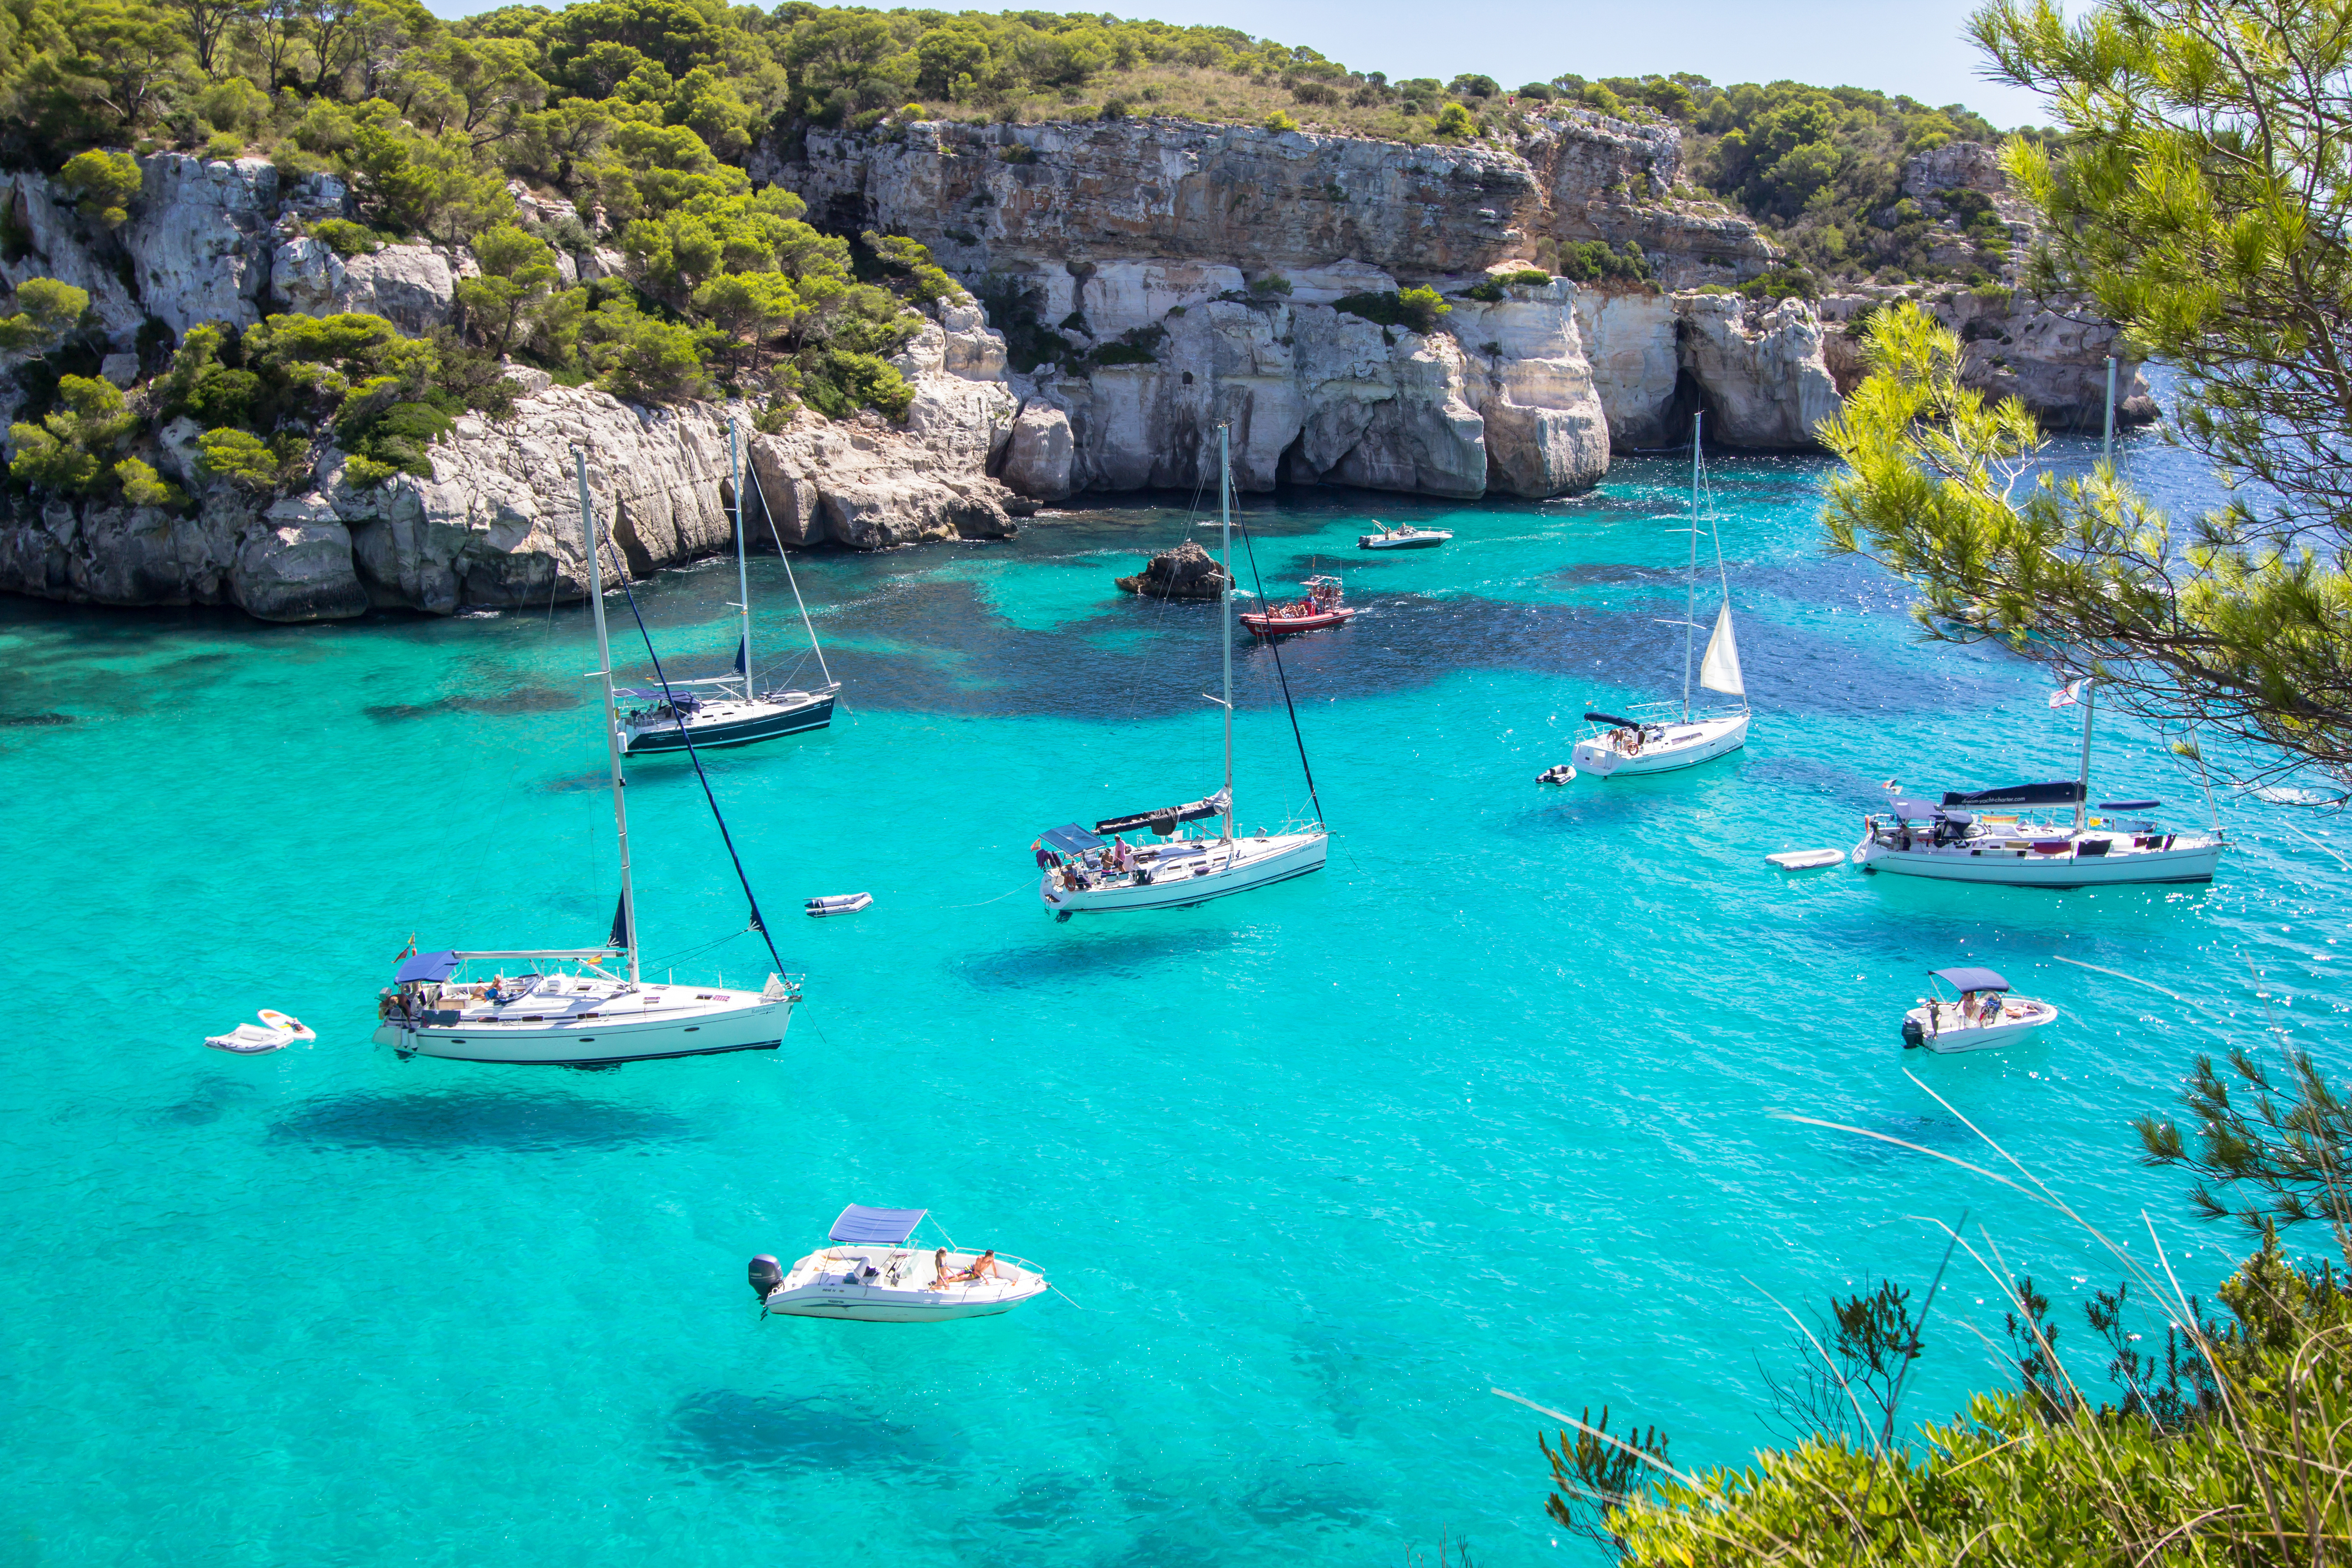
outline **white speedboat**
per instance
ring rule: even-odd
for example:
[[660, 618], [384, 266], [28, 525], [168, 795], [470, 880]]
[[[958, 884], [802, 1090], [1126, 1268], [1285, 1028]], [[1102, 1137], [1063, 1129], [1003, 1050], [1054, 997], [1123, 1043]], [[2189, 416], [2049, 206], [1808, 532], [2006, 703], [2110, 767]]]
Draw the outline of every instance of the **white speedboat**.
[[[776, 968], [761, 988], [642, 984], [635, 927], [623, 759], [623, 727], [617, 715], [601, 571], [601, 541], [589, 489], [585, 454], [573, 449], [603, 700], [599, 714], [606, 741], [618, 851], [619, 897], [611, 933], [603, 948], [442, 951], [407, 954], [379, 998], [377, 1040], [403, 1055], [479, 1062], [596, 1068], [631, 1061], [779, 1047], [799, 992], [785, 977], [739, 859], [734, 867], [750, 907], [750, 927], [760, 934]], [[625, 959], [625, 979], [606, 967]]]
[[688, 750], [733, 747], [828, 726], [840, 686], [832, 679], [780, 538], [777, 545], [824, 683], [814, 689], [758, 689], [752, 665], [752, 625], [749, 598], [745, 531], [742, 515], [743, 479], [733, 421], [728, 426], [742, 624], [735, 662], [730, 673], [686, 680], [666, 680], [659, 689], [621, 688], [614, 695], [646, 703], [622, 714], [623, 750], [633, 755]]
[[1001, 1314], [1045, 1291], [1049, 1284], [1032, 1264], [992, 1250], [977, 1253], [907, 1245], [927, 1210], [872, 1208], [853, 1204], [845, 1207], [829, 1232], [829, 1246], [806, 1255], [786, 1270], [772, 1255], [756, 1256], [750, 1265], [749, 1279], [765, 1313], [866, 1321], [925, 1322]]
[[[1931, 972], [1931, 993], [1906, 1014], [1902, 1030], [1905, 1045], [1947, 1054], [2013, 1045], [2059, 1019], [2058, 1012], [2051, 1004], [2011, 994], [2009, 983], [1996, 972], [1981, 967], [1957, 967]], [[1937, 987], [1948, 984], [1958, 994], [1948, 998]]]
[[[1233, 642], [1234, 620], [1230, 593], [1219, 603], [1223, 641], [1223, 789], [1204, 799], [1098, 822], [1091, 832], [1075, 822], [1046, 831], [1033, 847], [1041, 868], [1040, 901], [1062, 921], [1079, 912], [1116, 912], [1181, 908], [1277, 883], [1320, 869], [1327, 860], [1328, 835], [1319, 820], [1278, 834], [1236, 835], [1233, 807]], [[1232, 529], [1228, 427], [1220, 426], [1220, 505], [1224, 579], [1230, 584]], [[1186, 828], [1220, 817], [1223, 823], [1215, 835]], [[1129, 843], [1121, 836], [1147, 831], [1159, 842]]]
[[1450, 541], [1454, 536], [1451, 531], [1424, 529], [1408, 523], [1391, 526], [1381, 524], [1380, 532], [1359, 535], [1358, 545], [1362, 550], [1391, 550], [1434, 548]]
[[1685, 688], [1677, 720], [1671, 706], [1636, 710], [1638, 718], [1591, 710], [1582, 715], [1591, 728], [1572, 749], [1571, 764], [1577, 772], [1607, 778], [1673, 772], [1711, 761], [1744, 746], [1751, 716], [1744, 695], [1744, 680], [1728, 601], [1727, 574], [1721, 556], [1719, 534], [1710, 526], [1723, 600], [1696, 672], [1699, 687], [1742, 699], [1738, 713], [1694, 714], [1691, 701], [1696, 631], [1696, 546], [1703, 521], [1710, 521], [1700, 436], [1702, 416], [1695, 416], [1690, 511], [1691, 543], [1686, 591]]
[[[2099, 816], [2089, 815], [2088, 787], [2091, 725], [2090, 682], [2074, 681], [2052, 700], [2053, 707], [2084, 700], [2084, 722], [2080, 777], [1974, 792], [1944, 792], [1940, 803], [1903, 797], [1891, 784], [1889, 812], [1866, 817], [1864, 837], [1852, 850], [1852, 860], [1867, 871], [1986, 884], [2064, 889], [2149, 883], [2186, 883], [2211, 881], [2227, 842], [2220, 833], [2167, 832], [2143, 813], [2161, 807], [2159, 800], [2137, 799], [2099, 803]], [[2050, 808], [2072, 807], [2072, 823], [2049, 820]]]

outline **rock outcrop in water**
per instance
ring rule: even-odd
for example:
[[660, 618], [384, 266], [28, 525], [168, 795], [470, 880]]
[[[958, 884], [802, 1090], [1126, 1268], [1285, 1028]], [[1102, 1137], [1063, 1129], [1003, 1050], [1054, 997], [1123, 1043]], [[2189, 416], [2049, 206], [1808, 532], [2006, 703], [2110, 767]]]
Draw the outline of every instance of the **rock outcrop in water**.
[[1125, 593], [1164, 599], [1216, 600], [1223, 597], [1231, 579], [1215, 559], [1196, 542], [1185, 541], [1172, 550], [1153, 556], [1142, 573], [1115, 579], [1116, 585]]

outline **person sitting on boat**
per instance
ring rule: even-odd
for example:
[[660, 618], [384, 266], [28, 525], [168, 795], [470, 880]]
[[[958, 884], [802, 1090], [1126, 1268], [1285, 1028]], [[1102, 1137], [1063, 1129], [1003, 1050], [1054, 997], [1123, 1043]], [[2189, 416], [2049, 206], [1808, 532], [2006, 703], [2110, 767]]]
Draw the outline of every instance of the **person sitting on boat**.
[[935, 1249], [934, 1261], [934, 1274], [930, 1289], [943, 1289], [953, 1281], [949, 1273], [946, 1261], [947, 1256], [945, 1247]]
[[952, 1275], [943, 1277], [945, 1283], [961, 1283], [975, 1282], [984, 1279], [997, 1277], [993, 1250], [988, 1248], [970, 1267]]

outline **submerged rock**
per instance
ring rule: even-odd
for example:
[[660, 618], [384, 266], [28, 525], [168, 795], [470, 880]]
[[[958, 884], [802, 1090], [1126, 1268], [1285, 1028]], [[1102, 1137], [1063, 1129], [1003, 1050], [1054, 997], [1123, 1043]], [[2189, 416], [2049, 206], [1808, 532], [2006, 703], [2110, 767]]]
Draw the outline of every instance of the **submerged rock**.
[[1153, 556], [1142, 573], [1115, 580], [1118, 587], [1126, 593], [1165, 599], [1215, 600], [1222, 598], [1232, 580], [1222, 566], [1197, 542], [1187, 540], [1171, 551]]

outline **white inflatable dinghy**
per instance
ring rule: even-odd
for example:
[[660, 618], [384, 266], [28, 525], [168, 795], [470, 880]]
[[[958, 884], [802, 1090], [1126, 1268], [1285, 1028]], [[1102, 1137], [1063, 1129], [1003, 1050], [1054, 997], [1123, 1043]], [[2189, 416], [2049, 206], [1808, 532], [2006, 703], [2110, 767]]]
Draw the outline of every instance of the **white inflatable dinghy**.
[[1785, 869], [1793, 870], [1819, 868], [1836, 864], [1844, 858], [1844, 851], [1834, 848], [1784, 851], [1766, 855], [1768, 861]]
[[263, 1054], [281, 1049], [293, 1043], [313, 1041], [316, 1034], [295, 1018], [273, 1009], [264, 1008], [257, 1011], [262, 1025], [240, 1024], [226, 1034], [206, 1037], [205, 1044], [210, 1047], [237, 1054]]
[[859, 892], [855, 894], [818, 897], [806, 900], [805, 908], [807, 915], [816, 918], [850, 914], [865, 910], [874, 902], [869, 892]]
[[1559, 764], [1546, 770], [1536, 777], [1538, 784], [1560, 784], [1574, 781], [1578, 775], [1574, 767], [1567, 764]]

